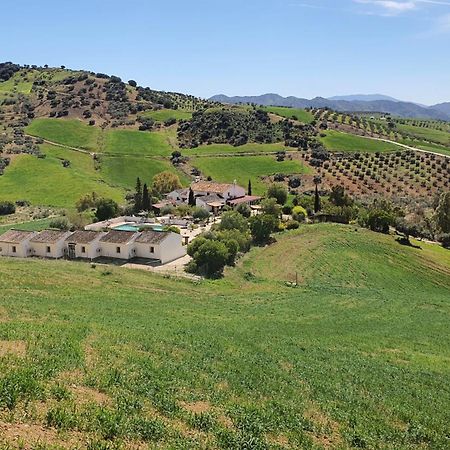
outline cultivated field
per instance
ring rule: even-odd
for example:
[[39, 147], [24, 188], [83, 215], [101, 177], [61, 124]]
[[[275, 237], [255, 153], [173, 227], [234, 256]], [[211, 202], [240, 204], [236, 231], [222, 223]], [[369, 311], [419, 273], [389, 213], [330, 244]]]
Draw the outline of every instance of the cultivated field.
[[296, 118], [294, 119], [304, 123], [310, 123], [314, 120], [314, 116], [310, 112], [303, 109], [296, 108], [280, 107], [269, 106], [267, 107], [263, 107], [264, 110], [270, 113], [272, 113], [285, 118], [291, 119]]
[[[36, 448], [37, 442], [93, 449], [117, 448], [121, 442], [127, 448], [220, 448], [228, 449], [339, 448], [446, 448], [448, 443], [450, 343], [448, 333], [450, 286], [450, 254], [440, 247], [420, 243], [421, 249], [400, 246], [393, 238], [348, 226], [317, 225], [282, 235], [272, 247], [252, 250], [236, 269], [230, 269], [225, 280], [196, 283], [166, 279], [146, 272], [60, 261], [0, 259], [2, 301], [0, 306], [0, 441]], [[300, 284], [298, 288], [287, 287], [284, 281], [292, 281], [297, 270]]]
[[388, 152], [398, 150], [400, 149], [397, 145], [365, 138], [347, 133], [330, 130], [323, 132], [327, 136], [320, 139], [323, 145], [330, 151], [346, 152]]

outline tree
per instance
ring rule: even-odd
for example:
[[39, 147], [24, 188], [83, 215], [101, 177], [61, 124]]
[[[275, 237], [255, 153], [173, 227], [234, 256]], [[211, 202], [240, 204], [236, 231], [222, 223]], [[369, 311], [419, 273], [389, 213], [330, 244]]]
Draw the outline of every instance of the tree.
[[143, 205], [143, 199], [141, 182], [139, 176], [136, 181], [135, 191], [134, 200], [134, 211], [135, 213], [139, 213], [142, 209]]
[[243, 217], [248, 218], [251, 216], [251, 209], [248, 204], [244, 203], [241, 203], [236, 206], [235, 211], [236, 211], [243, 216]]
[[436, 209], [435, 218], [436, 223], [439, 229], [444, 233], [450, 233], [450, 191], [448, 192], [442, 193], [439, 199], [438, 205]]
[[197, 273], [201, 273], [208, 277], [215, 277], [221, 274], [230, 257], [227, 247], [223, 242], [207, 239], [200, 237], [193, 241], [193, 243], [188, 246], [188, 254], [193, 258], [194, 268], [193, 268]]
[[129, 80], [128, 83], [130, 86], [135, 87], [137, 86], [137, 82], [134, 80]]
[[262, 214], [250, 218], [250, 229], [252, 237], [255, 243], [259, 244], [263, 244], [268, 242], [271, 234], [276, 228], [278, 224], [277, 218], [272, 215]]
[[252, 188], [251, 179], [249, 179], [248, 184], [248, 188], [247, 193], [250, 197], [252, 194]]
[[191, 187], [190, 186], [189, 191], [188, 202], [189, 206], [195, 206], [196, 204], [195, 196], [193, 191]]
[[292, 211], [292, 217], [295, 221], [300, 222], [306, 221], [305, 220], [307, 216], [307, 212], [306, 209], [301, 206], [295, 206]]
[[147, 212], [151, 210], [151, 199], [149, 191], [146, 182], [143, 187], [142, 196], [142, 210], [147, 211]]
[[173, 173], [168, 171], [164, 171], [154, 176], [152, 185], [154, 190], [160, 195], [170, 192], [177, 189], [180, 189], [182, 186], [178, 176]]
[[318, 189], [318, 185], [316, 183], [315, 188], [314, 207], [314, 213], [318, 213], [321, 209], [321, 202], [319, 193]]
[[199, 207], [194, 207], [192, 211], [192, 216], [194, 219], [203, 220], [209, 218], [210, 214], [206, 209]]
[[353, 200], [345, 193], [345, 190], [343, 186], [336, 185], [338, 186], [332, 186], [332, 190], [329, 197], [330, 202], [336, 206], [350, 206], [353, 204]]
[[287, 190], [283, 184], [279, 183], [275, 183], [268, 187], [267, 196], [269, 198], [275, 198], [278, 204], [282, 205], [286, 202], [287, 198]]
[[118, 204], [114, 200], [110, 199], [98, 199], [97, 204], [96, 217], [98, 221], [102, 221], [107, 220], [114, 217], [118, 214], [119, 208]]
[[67, 217], [60, 217], [52, 220], [49, 224], [49, 228], [53, 229], [57, 229], [65, 231], [69, 230], [71, 228], [71, 224], [68, 219]]
[[229, 230], [236, 229], [242, 232], [248, 231], [248, 226], [247, 219], [242, 216], [241, 214], [236, 211], [227, 211], [222, 215], [221, 220], [219, 227], [220, 230]]
[[268, 199], [264, 199], [261, 203], [261, 209], [262, 213], [267, 215], [271, 215], [277, 218], [280, 216], [281, 209], [274, 198], [266, 198]]
[[373, 231], [384, 233], [389, 233], [389, 226], [393, 225], [394, 219], [392, 215], [386, 211], [378, 209], [374, 209], [369, 211], [367, 219], [367, 223], [369, 228]]
[[15, 205], [11, 202], [0, 202], [0, 215], [5, 215], [14, 214], [16, 210]]

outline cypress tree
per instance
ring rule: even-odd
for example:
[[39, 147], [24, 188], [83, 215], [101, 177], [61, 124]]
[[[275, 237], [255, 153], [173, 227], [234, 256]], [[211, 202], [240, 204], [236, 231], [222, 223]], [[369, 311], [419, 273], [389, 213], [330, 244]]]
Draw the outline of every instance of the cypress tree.
[[251, 196], [252, 194], [252, 188], [251, 181], [249, 178], [248, 185], [248, 195]]
[[134, 209], [135, 213], [139, 213], [142, 209], [142, 190], [140, 178], [138, 177], [136, 181], [135, 193], [134, 202]]
[[189, 193], [188, 202], [189, 206], [195, 206], [196, 203], [195, 200], [194, 192], [193, 192], [192, 188], [189, 189]]
[[321, 208], [321, 203], [318, 189], [318, 185], [316, 183], [315, 190], [315, 194], [314, 211], [315, 213], [319, 212]]
[[145, 211], [150, 211], [151, 207], [151, 200], [147, 185], [146, 182], [143, 187], [142, 196], [142, 209]]

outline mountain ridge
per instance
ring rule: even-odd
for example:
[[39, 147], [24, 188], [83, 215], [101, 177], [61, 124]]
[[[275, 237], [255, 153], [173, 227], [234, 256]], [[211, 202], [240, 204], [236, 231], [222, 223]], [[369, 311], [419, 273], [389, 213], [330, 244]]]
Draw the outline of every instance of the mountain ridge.
[[264, 106], [281, 106], [299, 108], [323, 108], [327, 107], [336, 111], [349, 112], [378, 112], [406, 118], [429, 119], [450, 121], [450, 102], [426, 107], [410, 102], [386, 100], [355, 100], [351, 101], [345, 100], [332, 100], [322, 97], [316, 97], [312, 99], [301, 98], [293, 96], [283, 97], [277, 94], [271, 93], [255, 96], [235, 96], [231, 97], [223, 94], [216, 95], [209, 98], [210, 101], [217, 101], [223, 103], [237, 104], [242, 103], [252, 103]]

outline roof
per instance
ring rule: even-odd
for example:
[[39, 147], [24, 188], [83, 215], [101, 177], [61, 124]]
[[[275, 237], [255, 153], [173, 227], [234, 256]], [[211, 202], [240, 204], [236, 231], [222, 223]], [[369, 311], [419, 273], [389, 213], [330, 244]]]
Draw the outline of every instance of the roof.
[[235, 186], [232, 184], [224, 184], [212, 182], [205, 181], [201, 181], [199, 182], [195, 182], [191, 184], [191, 189], [195, 192], [207, 192], [221, 194], [225, 193], [226, 191]]
[[65, 231], [57, 230], [44, 230], [39, 233], [33, 237], [30, 241], [30, 242], [37, 243], [44, 243], [49, 244], [56, 243], [62, 239], [63, 239], [67, 237], [69, 232]]
[[262, 197], [256, 196], [245, 196], [237, 198], [228, 201], [229, 204], [232, 205], [237, 205], [243, 203], [249, 203], [255, 201], [261, 200]]
[[213, 195], [202, 196], [198, 197], [197, 198], [202, 200], [204, 203], [217, 202], [222, 203], [220, 204], [225, 204], [225, 201], [219, 196], [215, 194], [211, 194]]
[[17, 230], [11, 229], [0, 236], [0, 242], [18, 244], [27, 239], [31, 237], [36, 233], [32, 231], [27, 231]]
[[145, 231], [141, 232], [139, 236], [137, 237], [135, 241], [136, 243], [153, 244], [158, 244], [160, 243], [172, 233], [168, 232], [164, 232], [152, 231], [148, 230], [150, 231]]
[[223, 202], [215, 201], [211, 201], [213, 202], [208, 202], [207, 205], [213, 207], [221, 207], [225, 205], [225, 203]]
[[102, 236], [102, 232], [79, 230], [81, 231], [76, 231], [66, 239], [66, 242], [80, 244], [87, 244], [94, 241], [95, 240], [101, 236]]
[[133, 240], [138, 234], [139, 233], [131, 231], [111, 230], [105, 235], [100, 239], [100, 242], [112, 243], [117, 244], [125, 244]]

